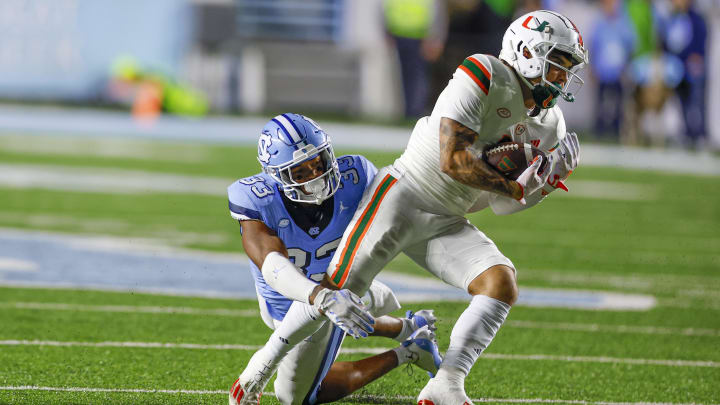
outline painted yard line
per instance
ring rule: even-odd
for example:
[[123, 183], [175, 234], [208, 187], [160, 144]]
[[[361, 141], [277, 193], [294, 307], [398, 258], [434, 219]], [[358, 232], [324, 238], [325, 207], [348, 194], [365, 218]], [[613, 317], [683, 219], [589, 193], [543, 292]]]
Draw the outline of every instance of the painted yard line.
[[[96, 192], [116, 194], [175, 193], [225, 196], [227, 187], [235, 180], [230, 178], [206, 177], [126, 169], [117, 169], [98, 167], [77, 167], [60, 165], [0, 164], [0, 171], [3, 175], [0, 179], [0, 186], [20, 189], [37, 188], [61, 191]], [[643, 201], [656, 199], [658, 194], [657, 187], [643, 184], [606, 181], [573, 180], [569, 183], [573, 193], [563, 197], [574, 198], [584, 198], [625, 201]]]
[[720, 330], [699, 328], [681, 328], [646, 326], [614, 325], [604, 324], [560, 323], [513, 320], [508, 320], [505, 324], [506, 327], [510, 327], [534, 329], [546, 329], [572, 331], [595, 332], [630, 333], [687, 336], [703, 336], [720, 337]]
[[675, 360], [653, 359], [618, 358], [608, 357], [580, 356], [569, 356], [547, 355], [540, 354], [534, 355], [524, 355], [504, 354], [491, 353], [482, 355], [484, 358], [510, 360], [527, 360], [550, 361], [559, 361], [588, 363], [612, 363], [642, 365], [654, 365], [684, 367], [699, 367], [720, 368], [720, 362], [708, 361]]
[[254, 317], [259, 315], [258, 310], [239, 310], [219, 308], [220, 309], [205, 309], [185, 307], [140, 306], [90, 305], [86, 305], [59, 303], [23, 302], [8, 302], [6, 303], [0, 303], [0, 307], [6, 307], [20, 309], [47, 310], [62, 310], [75, 311], [98, 312], [118, 312], [133, 313], [174, 314], [208, 315], [240, 317]]
[[239, 345], [227, 344], [213, 345], [203, 344], [181, 343], [142, 342], [79, 342], [67, 341], [63, 342], [59, 341], [20, 340], [19, 340], [0, 340], [0, 346], [44, 346], [67, 347], [107, 347], [130, 348], [153, 348], [176, 349], [224, 350], [238, 350], [255, 351], [263, 347], [259, 345]]
[[698, 308], [714, 310], [720, 310], [720, 302], [699, 302], [698, 300], [676, 299], [661, 299], [658, 306], [662, 307], [681, 308], [691, 308], [696, 309]]
[[[245, 350], [252, 351], [257, 350], [262, 347], [258, 345], [233, 345], [229, 344], [219, 345], [214, 345], [183, 343], [139, 342], [71, 342], [28, 340], [1, 340], [0, 346], [46, 346], [69, 347], [105, 347], [187, 349], [216, 350]], [[524, 355], [489, 353], [483, 355], [483, 358], [492, 359], [526, 360], [539, 361], [553, 361], [627, 364], [642, 365], [656, 365], [680, 367], [697, 367], [720, 368], [720, 362], [708, 361], [675, 360], [655, 359], [616, 358], [608, 357], [543, 355], [545, 354]], [[380, 354], [392, 348], [351, 348], [340, 350], [345, 354]]]
[[[210, 309], [205, 309], [185, 307], [143, 306], [86, 305], [62, 303], [28, 302], [0, 302], [0, 307], [20, 309], [45, 310], [66, 310], [73, 311], [135, 313], [208, 315], [238, 317], [253, 317], [259, 314], [257, 310], [239, 310], [222, 308]], [[703, 336], [720, 337], [720, 330], [699, 328], [681, 328], [646, 326], [570, 323], [561, 323], [515, 320], [508, 320], [504, 326], [528, 329], [542, 329], [589, 332], [631, 333], [686, 336]]]
[[94, 192], [117, 194], [173, 193], [217, 196], [226, 194], [227, 186], [233, 183], [234, 179], [228, 178], [207, 177], [121, 169], [114, 169], [98, 167], [75, 167], [58, 165], [0, 164], [0, 172], [4, 173], [0, 180], [0, 186], [21, 189], [36, 188], [61, 191]]
[[714, 276], [705, 276], [669, 274], [632, 274], [626, 275], [598, 274], [591, 271], [578, 269], [565, 271], [560, 271], [537, 269], [524, 269], [522, 275], [525, 280], [538, 280], [563, 284], [570, 283], [585, 286], [589, 284], [599, 284], [618, 288], [645, 291], [650, 291], [656, 289], [667, 289], [671, 291], [677, 291], [680, 283], [687, 288], [690, 286], [697, 289], [715, 290], [720, 287], [720, 277]]
[[[42, 391], [65, 392], [96, 392], [119, 393], [159, 393], [178, 394], [201, 395], [228, 395], [228, 390], [185, 390], [151, 389], [113, 388], [71, 387], [14, 386], [0, 386], [0, 391]], [[705, 405], [700, 403], [642, 402], [620, 402], [598, 401], [531, 398], [479, 398], [471, 400], [474, 402], [485, 403], [493, 402], [510, 403], [542, 403], [565, 404], [610, 405]], [[367, 400], [373, 403], [381, 403], [382, 400], [403, 400], [414, 401], [415, 397], [399, 395], [393, 396], [369, 395], [351, 395], [347, 399], [358, 401]], [[275, 396], [274, 392], [264, 392], [263, 395], [268, 396]], [[706, 404], [709, 405], [719, 405], [717, 404]]]

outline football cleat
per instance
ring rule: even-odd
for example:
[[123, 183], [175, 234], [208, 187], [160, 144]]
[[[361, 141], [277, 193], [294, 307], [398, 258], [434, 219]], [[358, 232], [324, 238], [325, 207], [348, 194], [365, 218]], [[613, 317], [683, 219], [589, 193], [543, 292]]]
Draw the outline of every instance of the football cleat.
[[259, 405], [262, 393], [254, 393], [246, 392], [241, 385], [239, 377], [231, 388], [229, 395], [229, 405]]
[[474, 405], [470, 399], [465, 393], [462, 387], [454, 386], [434, 378], [430, 379], [419, 395], [417, 405]]
[[409, 356], [411, 356], [409, 362], [413, 363], [419, 367], [427, 371], [430, 377], [434, 377], [442, 361], [442, 358], [439, 353], [437, 344], [434, 339], [434, 334], [426, 325], [416, 331], [401, 345], [406, 349]]

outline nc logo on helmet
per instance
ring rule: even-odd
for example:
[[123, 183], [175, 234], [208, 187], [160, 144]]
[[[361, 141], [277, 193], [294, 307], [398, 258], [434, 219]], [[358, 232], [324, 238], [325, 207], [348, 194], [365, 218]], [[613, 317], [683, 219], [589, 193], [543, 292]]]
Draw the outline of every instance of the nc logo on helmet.
[[276, 152], [271, 154], [268, 149], [272, 144], [272, 139], [271, 135], [263, 132], [260, 136], [258, 146], [258, 159], [262, 162], [267, 164], [272, 156], [278, 152]]

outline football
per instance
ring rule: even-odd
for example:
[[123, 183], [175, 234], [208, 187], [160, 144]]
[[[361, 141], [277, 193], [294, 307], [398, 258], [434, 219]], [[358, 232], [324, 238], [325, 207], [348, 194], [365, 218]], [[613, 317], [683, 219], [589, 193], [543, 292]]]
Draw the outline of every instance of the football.
[[484, 155], [485, 161], [507, 178], [516, 180], [519, 176], [532, 162], [538, 156], [543, 156], [543, 161], [538, 173], [542, 174], [547, 163], [546, 155], [542, 150], [538, 149], [527, 143], [513, 142], [504, 142], [495, 145], [485, 150]]

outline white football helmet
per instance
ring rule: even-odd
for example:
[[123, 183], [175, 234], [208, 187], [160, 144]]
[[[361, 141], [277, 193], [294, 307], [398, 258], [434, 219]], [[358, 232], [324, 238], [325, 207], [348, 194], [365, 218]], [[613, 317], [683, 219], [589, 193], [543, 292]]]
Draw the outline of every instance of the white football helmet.
[[[574, 23], [564, 16], [555, 12], [544, 10], [539, 10], [524, 15], [514, 21], [505, 32], [500, 53], [500, 59], [505, 61], [515, 69], [531, 89], [535, 87], [526, 79], [542, 78], [541, 84], [559, 94], [567, 101], [572, 102], [584, 82], [577, 74], [589, 61], [588, 53], [584, 45], [582, 37]], [[550, 64], [567, 72], [567, 81], [561, 88], [545, 79]], [[569, 56], [573, 64], [572, 68], [568, 69], [548, 59], [552, 51], [560, 51]], [[526, 48], [529, 53], [529, 57], [523, 53]]]

